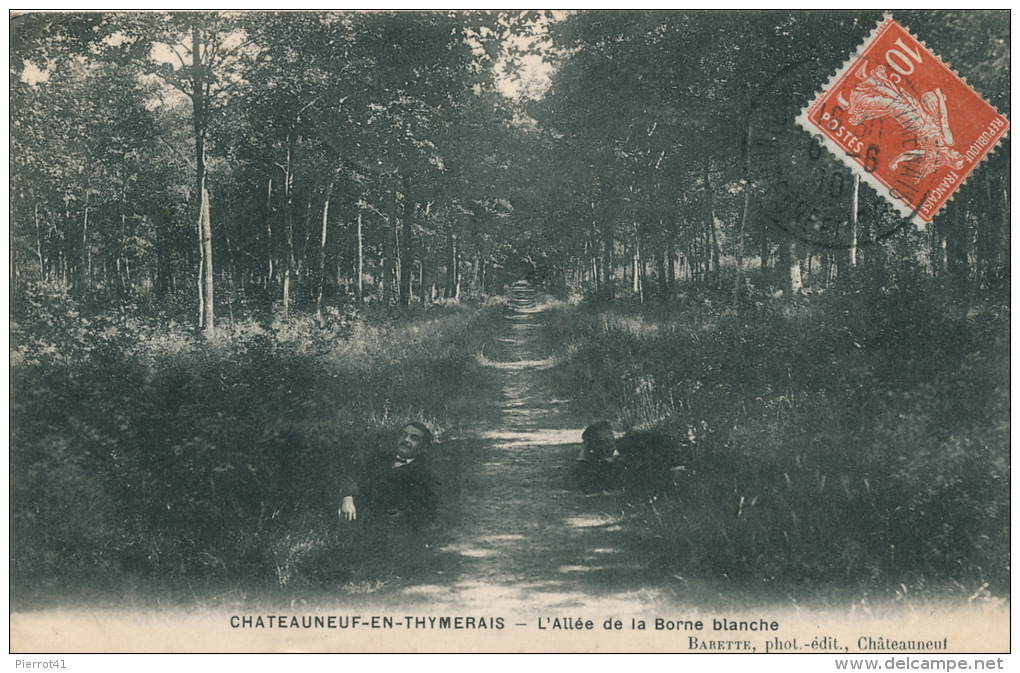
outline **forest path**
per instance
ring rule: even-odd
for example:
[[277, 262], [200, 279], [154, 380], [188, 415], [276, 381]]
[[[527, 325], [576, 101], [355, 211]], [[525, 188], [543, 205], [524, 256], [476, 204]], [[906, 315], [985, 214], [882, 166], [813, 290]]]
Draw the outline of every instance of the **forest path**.
[[412, 573], [380, 592], [399, 604], [423, 600], [434, 610], [491, 609], [495, 604], [514, 608], [514, 614], [531, 611], [548, 614], [550, 608], [581, 608], [614, 603], [634, 609], [673, 594], [680, 581], [652, 568], [621, 521], [626, 505], [620, 493], [588, 494], [570, 482], [584, 424], [592, 420], [577, 418], [566, 400], [555, 398], [550, 377], [557, 361], [544, 352], [536, 333], [541, 329], [544, 311], [537, 307], [533, 289], [523, 281], [514, 286], [501, 324], [479, 358], [480, 376], [492, 377], [497, 399], [478, 399], [478, 414], [463, 425], [460, 435], [437, 446], [438, 461], [451, 463], [446, 475], [453, 478], [453, 514], [442, 525], [440, 540], [427, 569]]

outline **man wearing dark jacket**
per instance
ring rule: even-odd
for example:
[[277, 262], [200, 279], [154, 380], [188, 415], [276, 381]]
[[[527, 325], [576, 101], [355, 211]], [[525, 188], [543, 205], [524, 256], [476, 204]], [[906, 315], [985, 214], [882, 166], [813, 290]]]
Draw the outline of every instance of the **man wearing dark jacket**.
[[364, 457], [360, 465], [350, 470], [348, 475], [341, 481], [339, 516], [342, 522], [360, 521], [362, 527], [370, 529], [390, 523], [402, 522], [415, 529], [432, 522], [438, 505], [437, 481], [432, 470], [429, 452], [433, 437], [428, 428], [420, 422], [410, 422], [402, 428], [396, 446], [392, 449], [380, 450]]

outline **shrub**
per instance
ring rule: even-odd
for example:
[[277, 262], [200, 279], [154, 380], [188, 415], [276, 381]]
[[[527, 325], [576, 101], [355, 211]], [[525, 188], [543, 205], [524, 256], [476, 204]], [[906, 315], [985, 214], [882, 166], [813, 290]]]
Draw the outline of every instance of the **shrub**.
[[12, 585], [23, 594], [46, 583], [159, 578], [170, 581], [211, 578], [293, 583], [328, 538], [337, 503], [331, 501], [337, 467], [351, 450], [373, 443], [407, 418], [424, 418], [439, 430], [456, 419], [458, 399], [471, 394], [468, 382], [480, 318], [492, 308], [449, 307], [402, 316], [350, 311], [328, 316], [324, 325], [304, 316], [266, 326], [249, 320], [223, 324], [211, 342], [177, 326], [111, 316], [73, 317], [74, 301], [64, 298], [57, 309], [44, 297], [24, 313], [11, 384], [11, 471]]

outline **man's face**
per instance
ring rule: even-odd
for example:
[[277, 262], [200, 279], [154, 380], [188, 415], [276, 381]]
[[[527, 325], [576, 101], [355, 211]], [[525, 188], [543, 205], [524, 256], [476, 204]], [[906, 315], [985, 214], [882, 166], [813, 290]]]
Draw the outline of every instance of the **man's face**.
[[426, 441], [424, 432], [420, 429], [414, 426], [408, 425], [401, 430], [397, 446], [398, 454], [405, 458], [412, 458], [417, 456], [424, 449]]

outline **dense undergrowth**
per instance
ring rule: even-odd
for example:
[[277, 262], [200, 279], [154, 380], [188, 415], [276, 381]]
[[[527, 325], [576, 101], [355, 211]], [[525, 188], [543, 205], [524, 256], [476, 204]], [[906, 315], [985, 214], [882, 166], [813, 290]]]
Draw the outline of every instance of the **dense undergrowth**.
[[308, 316], [268, 322], [239, 321], [220, 327], [216, 340], [206, 341], [178, 324], [113, 315], [83, 315], [78, 304], [65, 296], [41, 291], [28, 295], [12, 312], [11, 421], [11, 594], [24, 595], [50, 587], [141, 583], [245, 579], [246, 585], [277, 585], [308, 578], [302, 563], [327, 543], [329, 522], [335, 515], [335, 469], [352, 450], [391, 439], [396, 425], [422, 418], [441, 433], [461, 421], [460, 403], [476, 394], [479, 383], [469, 372], [485, 318], [497, 307], [450, 305], [390, 312], [380, 309], [331, 313], [323, 325]]
[[1009, 592], [1009, 312], [1001, 302], [972, 297], [966, 302], [929, 279], [880, 282], [849, 278], [842, 289], [791, 301], [765, 300], [737, 311], [713, 305], [711, 297], [690, 298], [680, 306], [579, 307], [561, 314], [545, 335], [566, 361], [560, 384], [592, 418], [611, 418], [618, 429], [649, 429], [670, 435], [684, 464], [669, 487], [632, 509], [632, 520], [676, 573], [764, 582], [857, 585], [901, 591], [954, 587], [964, 595]]
[[[843, 279], [842, 289], [790, 301], [765, 299], [735, 310], [708, 293], [667, 305], [553, 306], [543, 320], [550, 355], [558, 354], [561, 392], [592, 418], [609, 418], [617, 428], [649, 430], [670, 436], [683, 464], [666, 488], [635, 502], [628, 519], [671, 573], [775, 584], [851, 585], [914, 592], [954, 585], [965, 596], [1009, 593], [1009, 312], [1001, 299], [961, 298], [931, 279]], [[227, 322], [212, 342], [169, 320], [90, 313], [65, 295], [37, 290], [12, 307], [11, 424], [11, 574], [13, 599], [67, 587], [179, 586], [204, 580], [266, 587], [321, 582], [314, 560], [328, 550], [336, 467], [353, 450], [389, 440], [396, 425], [419, 417], [440, 431], [456, 429], [488, 392], [473, 363], [499, 307], [451, 305], [401, 311], [332, 311], [321, 324], [310, 317]]]

